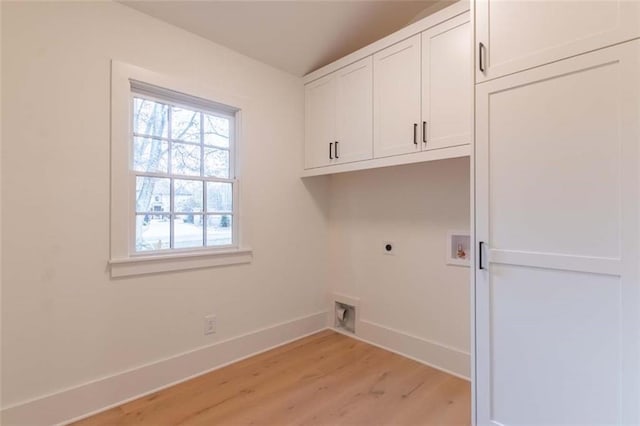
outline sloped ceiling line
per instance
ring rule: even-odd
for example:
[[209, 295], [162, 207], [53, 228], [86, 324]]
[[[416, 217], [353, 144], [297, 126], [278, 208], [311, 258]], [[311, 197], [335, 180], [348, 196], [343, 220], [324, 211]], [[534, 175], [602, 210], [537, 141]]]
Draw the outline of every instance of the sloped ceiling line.
[[265, 63], [297, 76], [302, 76], [379, 39], [438, 9], [440, 3], [436, 0], [398, 1], [169, 1], [137, 1], [125, 0], [120, 3], [179, 27]]

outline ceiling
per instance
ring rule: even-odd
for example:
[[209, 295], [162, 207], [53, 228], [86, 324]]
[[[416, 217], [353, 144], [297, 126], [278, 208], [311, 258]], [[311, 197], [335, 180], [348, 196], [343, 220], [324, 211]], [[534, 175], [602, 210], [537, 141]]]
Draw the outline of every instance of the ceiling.
[[385, 0], [365, 1], [361, 0], [341, 1], [211, 1], [182, 1], [168, 0], [142, 1], [122, 0], [121, 3], [152, 16], [297, 76], [306, 74], [373, 42], [442, 7], [438, 0], [396, 1]]

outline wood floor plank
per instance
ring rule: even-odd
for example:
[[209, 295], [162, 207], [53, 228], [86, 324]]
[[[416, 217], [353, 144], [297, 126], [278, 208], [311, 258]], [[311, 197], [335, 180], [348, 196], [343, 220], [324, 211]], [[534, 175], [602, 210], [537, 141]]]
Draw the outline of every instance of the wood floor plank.
[[468, 382], [422, 364], [335, 332], [327, 330], [288, 344], [111, 409], [75, 423], [79, 426], [133, 425], [321, 425], [372, 425], [376, 424], [411, 425], [470, 425], [470, 387]]
[[168, 400], [162, 401], [155, 400], [142, 410], [131, 411], [127, 408], [126, 424], [157, 424], [161, 422], [168, 424], [183, 424], [195, 417], [203, 418], [212, 412], [219, 416], [231, 410], [243, 411], [247, 401], [254, 401], [263, 394], [273, 392], [277, 393], [297, 379], [296, 371], [300, 375], [307, 374], [309, 365], [322, 366], [324, 354], [333, 351], [334, 346], [341, 344], [333, 338], [329, 341], [323, 339], [320, 345], [314, 340], [296, 350], [294, 355], [272, 357], [268, 354], [259, 355], [262, 361], [249, 360], [238, 363], [217, 371], [218, 374], [207, 375], [196, 388], [188, 391], [172, 392]]

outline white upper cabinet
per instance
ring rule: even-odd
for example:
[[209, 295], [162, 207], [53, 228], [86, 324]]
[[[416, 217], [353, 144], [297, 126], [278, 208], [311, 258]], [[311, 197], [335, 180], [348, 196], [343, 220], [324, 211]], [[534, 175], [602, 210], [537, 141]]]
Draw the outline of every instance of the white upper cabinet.
[[421, 151], [420, 130], [421, 107], [420, 92], [421, 66], [420, 33], [380, 51], [373, 55], [374, 79], [374, 157], [378, 158]]
[[376, 158], [470, 144], [472, 131], [472, 72], [471, 31], [469, 14], [465, 13], [406, 40], [374, 54], [374, 154]]
[[469, 6], [468, 2], [458, 2], [305, 76], [305, 160], [303, 176], [310, 176], [469, 156], [471, 151], [473, 113], [473, 48]]
[[475, 3], [476, 13], [476, 47], [478, 55], [476, 61], [476, 81], [480, 82], [552, 62], [640, 36], [640, 1], [635, 0], [553, 1], [525, 1], [479, 0]]
[[469, 144], [472, 137], [472, 98], [473, 82], [472, 76], [471, 29], [468, 12], [422, 33], [422, 139], [423, 149], [429, 150]]
[[305, 168], [307, 169], [368, 159], [372, 157], [372, 58], [368, 57], [306, 85], [305, 90], [306, 103], [305, 122]]
[[333, 157], [333, 145], [336, 132], [336, 83], [334, 75], [328, 75], [305, 86], [305, 169], [325, 166], [329, 164], [330, 160], [330, 156]]
[[334, 157], [335, 163], [345, 163], [373, 158], [373, 77], [372, 58], [368, 57], [338, 71], [336, 75], [337, 98], [336, 109], [336, 127], [337, 131], [335, 141], [337, 145], [334, 150]]

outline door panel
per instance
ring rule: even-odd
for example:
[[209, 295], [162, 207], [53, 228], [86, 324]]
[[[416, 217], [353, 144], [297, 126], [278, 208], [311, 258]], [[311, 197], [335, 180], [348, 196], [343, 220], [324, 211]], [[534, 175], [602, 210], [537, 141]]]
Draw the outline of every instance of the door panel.
[[476, 81], [483, 81], [573, 56], [634, 38], [640, 37], [640, 2], [625, 0], [568, 1], [567, 0], [531, 1], [479, 0], [476, 4], [476, 41], [483, 43], [486, 48], [486, 72], [480, 72], [476, 66]]
[[337, 103], [336, 107], [337, 113], [336, 119], [337, 125], [338, 157], [335, 163], [343, 163], [371, 159], [373, 155], [373, 74], [372, 57], [368, 57], [342, 69], [337, 72]]
[[336, 133], [335, 129], [336, 115], [335, 117], [336, 90], [335, 75], [331, 74], [305, 86], [305, 169], [329, 165], [330, 160], [329, 155], [329, 144], [334, 142]]
[[422, 139], [424, 149], [437, 149], [471, 143], [472, 119], [472, 92], [473, 88], [472, 77], [471, 28], [468, 13], [444, 23], [422, 33], [422, 114], [426, 132]]
[[[373, 55], [374, 67], [374, 156], [377, 158], [420, 151], [420, 143], [416, 143], [420, 137], [419, 123], [421, 118], [420, 83], [421, 74], [420, 69], [420, 33], [406, 40], [389, 47]], [[416, 136], [414, 140], [414, 126], [416, 130]]]
[[[493, 247], [588, 256], [619, 257], [620, 191], [611, 189], [620, 187], [621, 140], [609, 137], [611, 130], [617, 128], [619, 119], [618, 95], [611, 90], [611, 84], [618, 79], [619, 67], [604, 65], [593, 69], [581, 70], [492, 95], [490, 99], [490, 124], [492, 132], [490, 158], [491, 217], [490, 238]], [[512, 110], [528, 112], [516, 115]], [[509, 209], [500, 208], [509, 204]]]
[[[586, 424], [613, 424], [617, 422], [617, 402], [619, 398], [619, 376], [611, 373], [617, 371], [620, 354], [620, 308], [621, 286], [619, 277], [497, 264], [491, 264], [492, 319], [490, 331], [493, 351], [491, 383], [492, 401], [492, 418], [506, 425], [527, 423], [543, 425], [563, 423]], [[585, 401], [598, 401], [598, 404], [584, 404]]]
[[476, 238], [486, 243], [481, 253], [484, 268], [476, 271], [476, 352], [477, 418], [478, 424], [557, 424], [640, 423], [640, 356], [639, 225], [639, 200], [640, 86], [640, 41], [627, 43], [476, 85]]

